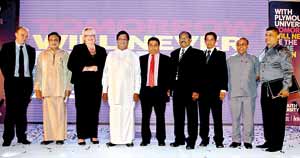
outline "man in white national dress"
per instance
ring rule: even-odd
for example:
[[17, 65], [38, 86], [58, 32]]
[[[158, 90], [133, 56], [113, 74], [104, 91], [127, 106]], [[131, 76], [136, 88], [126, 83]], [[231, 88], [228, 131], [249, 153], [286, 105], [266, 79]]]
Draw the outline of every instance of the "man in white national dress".
[[43, 141], [40, 143], [43, 145], [47, 145], [56, 140], [56, 144], [63, 144], [65, 139], [67, 138], [67, 120], [66, 105], [64, 99], [70, 95], [72, 87], [70, 82], [71, 76], [71, 72], [68, 70], [67, 65], [69, 54], [65, 51], [59, 48], [61, 37], [57, 32], [51, 32], [48, 36], [49, 48], [42, 52], [39, 56], [37, 61], [35, 82], [34, 83], [34, 87], [35, 93], [37, 98], [43, 100], [43, 124], [44, 134]]
[[103, 87], [103, 101], [108, 101], [110, 109], [110, 142], [107, 143], [107, 146], [114, 146], [117, 144], [125, 144], [129, 147], [133, 147], [134, 131], [134, 113], [135, 103], [138, 102], [141, 83], [139, 57], [133, 52], [128, 49], [129, 34], [124, 31], [120, 31], [117, 35], [117, 49], [109, 53], [107, 57], [104, 69], [103, 77], [102, 81]]

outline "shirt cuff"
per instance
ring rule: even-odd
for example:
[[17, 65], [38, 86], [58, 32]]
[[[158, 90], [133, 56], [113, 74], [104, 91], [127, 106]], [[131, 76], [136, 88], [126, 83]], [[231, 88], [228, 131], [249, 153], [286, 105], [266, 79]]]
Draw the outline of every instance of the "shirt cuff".
[[136, 90], [134, 92], [135, 94], [139, 94], [141, 92]]
[[289, 86], [285, 84], [284, 83], [282, 90], [288, 90], [289, 92]]
[[33, 89], [36, 90], [41, 90], [41, 89], [39, 85], [40, 84], [35, 84]]
[[219, 91], [222, 92], [226, 93], [228, 91], [224, 90]]
[[108, 93], [108, 88], [103, 88], [102, 93]]

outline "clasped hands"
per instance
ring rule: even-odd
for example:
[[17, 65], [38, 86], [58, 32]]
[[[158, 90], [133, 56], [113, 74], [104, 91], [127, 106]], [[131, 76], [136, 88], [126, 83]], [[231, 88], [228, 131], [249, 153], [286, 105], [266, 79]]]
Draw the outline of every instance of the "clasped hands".
[[[199, 99], [200, 95], [198, 92], [192, 92], [192, 100], [195, 101], [198, 99]], [[220, 100], [224, 100], [225, 96], [226, 96], [226, 92], [224, 91], [220, 91], [220, 92], [219, 96]]]
[[87, 71], [92, 72], [97, 72], [98, 71], [98, 67], [96, 66], [85, 66], [82, 71], [83, 72], [89, 72]]

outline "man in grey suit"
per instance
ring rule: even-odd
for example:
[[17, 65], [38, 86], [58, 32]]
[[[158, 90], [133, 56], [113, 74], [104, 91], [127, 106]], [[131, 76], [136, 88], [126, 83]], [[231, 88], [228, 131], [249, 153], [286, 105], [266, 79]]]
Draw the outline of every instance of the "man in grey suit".
[[247, 50], [249, 42], [246, 38], [240, 38], [236, 44], [237, 49], [237, 53], [227, 59], [227, 63], [229, 84], [229, 89], [230, 105], [232, 116], [232, 142], [230, 147], [235, 148], [241, 146], [241, 139], [240, 126], [241, 116], [243, 116], [243, 140], [245, 148], [250, 149], [252, 148], [252, 143], [254, 136], [254, 123], [255, 102], [257, 90], [257, 82], [259, 79], [259, 62], [257, 57], [253, 55], [248, 54]]

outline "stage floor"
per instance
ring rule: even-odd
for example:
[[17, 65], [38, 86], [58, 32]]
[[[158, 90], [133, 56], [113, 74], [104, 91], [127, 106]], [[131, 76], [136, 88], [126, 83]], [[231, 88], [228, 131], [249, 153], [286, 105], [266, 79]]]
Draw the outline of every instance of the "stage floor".
[[[87, 139], [87, 145], [83, 146], [77, 145], [75, 125], [68, 125], [68, 139], [66, 140], [64, 145], [59, 145], [51, 144], [46, 146], [39, 143], [42, 141], [42, 125], [38, 124], [30, 124], [28, 128], [28, 139], [33, 143], [30, 145], [23, 145], [16, 142], [16, 138], [10, 147], [0, 147], [0, 157], [13, 158], [69, 158], [86, 157], [91, 158], [95, 157], [100, 158], [164, 158], [229, 158], [248, 158], [252, 157], [259, 158], [277, 158], [281, 157], [290, 158], [300, 158], [300, 127], [287, 127], [283, 151], [272, 153], [266, 152], [261, 149], [256, 148], [250, 149], [245, 149], [244, 147], [237, 149], [233, 149], [228, 147], [231, 142], [231, 126], [224, 126], [224, 135], [225, 139], [224, 142], [225, 148], [221, 149], [217, 149], [212, 141], [208, 147], [199, 147], [200, 138], [198, 136], [197, 145], [195, 150], [186, 150], [184, 146], [174, 148], [169, 146], [169, 143], [173, 141], [173, 126], [171, 125], [167, 126], [167, 130], [166, 147], [159, 147], [155, 138], [153, 138], [151, 144], [145, 147], [140, 147], [139, 145], [141, 141], [140, 126], [136, 125], [136, 138], [134, 142], [134, 147], [128, 147], [122, 145], [108, 148], [105, 143], [109, 141], [109, 136], [108, 125], [99, 125], [99, 131], [100, 145], [92, 145]], [[254, 146], [263, 142], [263, 137], [262, 126], [255, 126], [255, 139], [253, 143]], [[0, 134], [2, 137], [3, 129], [3, 124], [0, 124]], [[151, 126], [153, 132], [156, 126]], [[213, 127], [209, 130], [211, 131], [210, 135], [212, 135]], [[0, 143], [2, 144], [3, 140], [1, 139]], [[155, 135], [154, 131], [151, 135]]]

